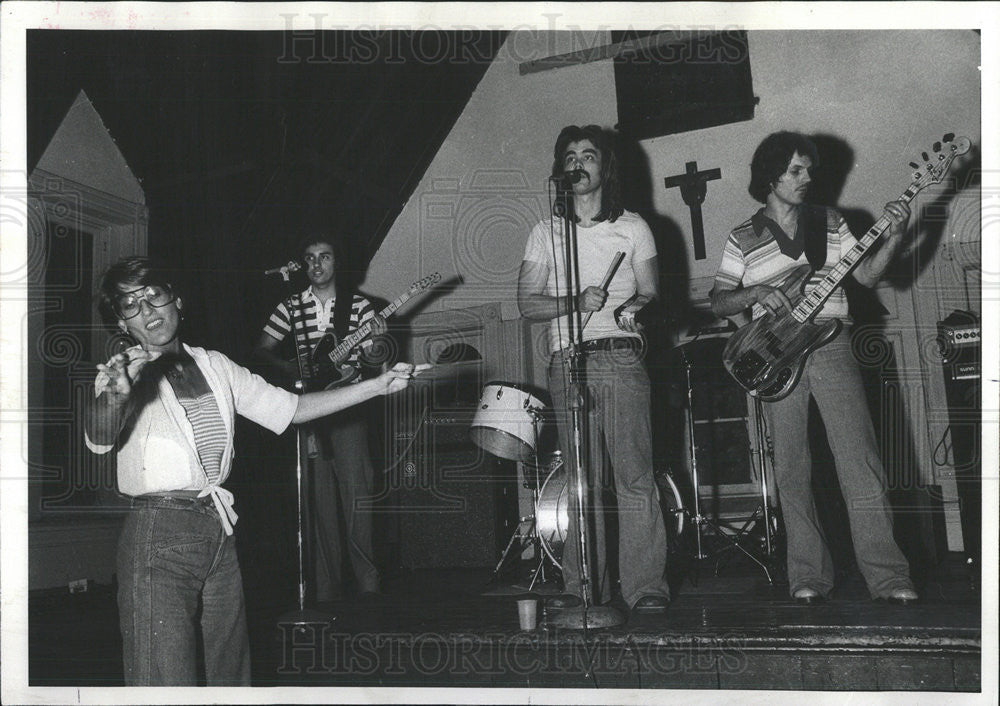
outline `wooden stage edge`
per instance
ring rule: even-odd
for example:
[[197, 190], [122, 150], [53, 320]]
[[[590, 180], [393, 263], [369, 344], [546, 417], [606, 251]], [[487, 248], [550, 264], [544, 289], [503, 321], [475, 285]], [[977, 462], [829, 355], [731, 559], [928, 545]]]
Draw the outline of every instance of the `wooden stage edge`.
[[[629, 615], [625, 626], [587, 632], [545, 628], [546, 614], [535, 631], [519, 630], [516, 601], [524, 595], [511, 581], [490, 583], [490, 568], [412, 570], [384, 580], [382, 594], [366, 598], [354, 597], [315, 606], [333, 619], [303, 625], [281, 620], [294, 605], [294, 578], [285, 576], [263, 584], [244, 571], [255, 686], [347, 686], [384, 687], [692, 689], [979, 692], [981, 685], [980, 596], [956, 561], [950, 561], [919, 583], [923, 600], [914, 606], [898, 607], [871, 600], [858, 576], [843, 575], [831, 600], [815, 606], [802, 606], [789, 599], [786, 586], [769, 584], [760, 573], [734, 562], [722, 576], [703, 569], [695, 583], [688, 577], [677, 582], [668, 612], [660, 615]], [[95, 586], [85, 594], [33, 592], [30, 598], [30, 684], [35, 685], [121, 685], [121, 648], [112, 586]]]
[[628, 614], [625, 626], [587, 632], [547, 628], [547, 613], [535, 631], [519, 630], [515, 589], [502, 596], [485, 584], [489, 570], [443, 570], [416, 572], [388, 583], [386, 593], [374, 599], [323, 604], [333, 621], [305, 626], [260, 622], [260, 629], [270, 634], [269, 655], [262, 649], [258, 663], [270, 666], [255, 673], [255, 682], [264, 685], [308, 685], [664, 689], [910, 690], [975, 692], [980, 690], [980, 636], [978, 594], [956, 576], [931, 577], [923, 586], [925, 599], [915, 606], [899, 607], [871, 600], [858, 577], [847, 577], [829, 602], [813, 606], [800, 606], [787, 596], [787, 586], [773, 586], [744, 567], [737, 576], [702, 576], [696, 586], [682, 581], [665, 615]]

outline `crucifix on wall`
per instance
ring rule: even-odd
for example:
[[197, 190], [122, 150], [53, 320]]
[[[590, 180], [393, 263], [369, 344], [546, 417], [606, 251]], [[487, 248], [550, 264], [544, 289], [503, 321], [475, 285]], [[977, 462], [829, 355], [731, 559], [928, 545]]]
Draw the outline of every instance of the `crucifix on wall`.
[[686, 162], [686, 169], [684, 173], [664, 178], [664, 182], [667, 189], [679, 187], [685, 204], [689, 206], [691, 214], [693, 245], [696, 260], [706, 259], [704, 233], [701, 206], [705, 199], [707, 192], [707, 181], [721, 179], [721, 173], [720, 168], [698, 171], [697, 161]]

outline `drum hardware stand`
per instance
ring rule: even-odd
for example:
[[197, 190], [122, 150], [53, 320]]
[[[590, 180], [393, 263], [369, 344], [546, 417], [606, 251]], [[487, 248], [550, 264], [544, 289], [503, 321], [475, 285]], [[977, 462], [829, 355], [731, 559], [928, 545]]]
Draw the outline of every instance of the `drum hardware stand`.
[[[773, 469], [773, 446], [766, 428], [766, 423], [763, 412], [763, 403], [758, 396], [753, 396], [754, 412], [754, 433], [756, 450], [751, 453], [758, 458], [760, 475], [761, 503], [735, 536], [736, 542], [747, 536], [756, 525], [763, 524], [763, 548], [765, 559], [777, 573], [781, 570], [775, 566], [777, 537], [777, 516], [772, 508], [767, 482], [768, 469]], [[774, 583], [769, 573], [768, 575], [769, 583]]]
[[[699, 561], [712, 558], [712, 554], [705, 551], [703, 540], [703, 532], [706, 525], [717, 536], [727, 541], [730, 546], [721, 550], [737, 549], [749, 558], [763, 570], [769, 583], [774, 584], [769, 567], [741, 544], [739, 540], [724, 532], [719, 525], [713, 522], [701, 513], [701, 504], [699, 494], [699, 478], [696, 451], [693, 405], [693, 389], [691, 381], [691, 364], [684, 347], [680, 346], [681, 355], [684, 361], [687, 399], [686, 419], [689, 438], [688, 442], [691, 466], [694, 502], [694, 513], [691, 519], [695, 526], [696, 553], [695, 559]], [[697, 569], [693, 583], [697, 586]]]
[[549, 614], [547, 624], [552, 627], [584, 630], [617, 626], [625, 623], [626, 617], [612, 606], [593, 606], [588, 538], [588, 527], [585, 510], [585, 483], [589, 470], [583, 431], [586, 425], [584, 388], [580, 373], [582, 362], [582, 321], [577, 299], [572, 293], [580, 291], [576, 220], [571, 182], [563, 176], [553, 177], [557, 193], [554, 211], [562, 220], [565, 245], [565, 288], [568, 303], [569, 373], [570, 379], [567, 399], [570, 410], [570, 438], [574, 464], [578, 539], [577, 550], [579, 564], [582, 605], [574, 608], [564, 608]]
[[[298, 563], [298, 608], [283, 614], [277, 620], [279, 625], [292, 625], [295, 632], [304, 632], [308, 625], [319, 625], [332, 623], [336, 617], [318, 610], [305, 608], [306, 581], [304, 571], [304, 553], [309, 541], [304, 532], [303, 511], [305, 493], [304, 486], [308, 484], [303, 482], [303, 458], [302, 449], [305, 439], [300, 425], [296, 425], [296, 475], [297, 497], [297, 541]], [[306, 367], [302, 358], [302, 353], [293, 329], [293, 339], [300, 380], [295, 387], [300, 390], [304, 388], [302, 381], [305, 377]], [[291, 314], [294, 294], [291, 288], [289, 269], [284, 267], [280, 270], [288, 297], [286, 306]], [[308, 341], [303, 330], [303, 340]]]
[[[548, 554], [543, 550], [541, 540], [538, 535], [536, 519], [538, 512], [538, 508], [541, 480], [539, 474], [539, 455], [537, 449], [540, 437], [538, 428], [542, 418], [541, 410], [534, 406], [530, 405], [524, 408], [532, 419], [535, 445], [533, 450], [535, 482], [532, 491], [532, 515], [519, 517], [519, 522], [493, 572], [493, 580], [497, 580], [501, 568], [507, 559], [515, 540], [519, 540], [519, 546], [523, 549], [525, 540], [529, 540], [539, 561], [531, 573], [531, 580], [527, 588], [527, 592], [532, 592], [537, 582], [546, 583], [545, 570], [545, 564], [552, 561]], [[525, 523], [530, 523], [527, 533], [522, 530]]]

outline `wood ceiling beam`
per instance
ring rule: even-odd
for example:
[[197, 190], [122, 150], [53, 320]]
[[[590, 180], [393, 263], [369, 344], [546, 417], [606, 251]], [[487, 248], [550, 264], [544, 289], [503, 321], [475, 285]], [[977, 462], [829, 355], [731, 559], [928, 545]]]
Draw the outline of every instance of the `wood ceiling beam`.
[[668, 31], [637, 39], [591, 47], [575, 51], [519, 63], [519, 75], [524, 75], [615, 58], [673, 44], [681, 44], [699, 37], [718, 34], [719, 30], [694, 30], [690, 31]]

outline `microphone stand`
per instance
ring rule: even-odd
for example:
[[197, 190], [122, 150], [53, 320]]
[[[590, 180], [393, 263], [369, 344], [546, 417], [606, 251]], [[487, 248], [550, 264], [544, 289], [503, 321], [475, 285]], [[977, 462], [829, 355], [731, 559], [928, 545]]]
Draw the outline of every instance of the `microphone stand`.
[[[305, 495], [308, 491], [304, 482], [302, 445], [303, 438], [301, 425], [296, 425], [296, 474], [297, 496], [297, 541], [298, 563], [298, 609], [280, 615], [278, 625], [292, 625], [295, 632], [304, 632], [307, 625], [328, 624], [336, 620], [335, 616], [313, 609], [305, 609], [305, 598], [306, 584], [304, 570], [304, 547], [308, 547], [308, 539], [304, 537], [303, 511]], [[286, 294], [286, 305], [292, 324], [292, 335], [299, 375], [299, 380], [296, 384], [297, 389], [304, 391], [303, 381], [306, 377], [306, 367], [295, 329], [295, 318], [293, 311], [295, 293], [291, 285], [289, 268], [286, 266], [279, 269]], [[303, 343], [307, 343], [306, 332], [302, 329]], [[300, 326], [304, 328], [304, 322], [300, 322]]]
[[580, 291], [576, 220], [571, 180], [564, 178], [556, 179], [556, 213], [562, 217], [566, 263], [565, 272], [568, 308], [568, 325], [570, 358], [569, 385], [567, 400], [570, 411], [570, 444], [576, 472], [575, 483], [577, 526], [577, 552], [579, 564], [582, 603], [579, 607], [561, 609], [548, 619], [548, 624], [554, 627], [584, 630], [617, 626], [625, 623], [626, 617], [612, 606], [593, 606], [587, 530], [585, 482], [589, 477], [588, 448], [584, 433], [586, 422], [585, 408], [586, 404], [584, 384], [582, 380], [582, 319], [575, 293]]

